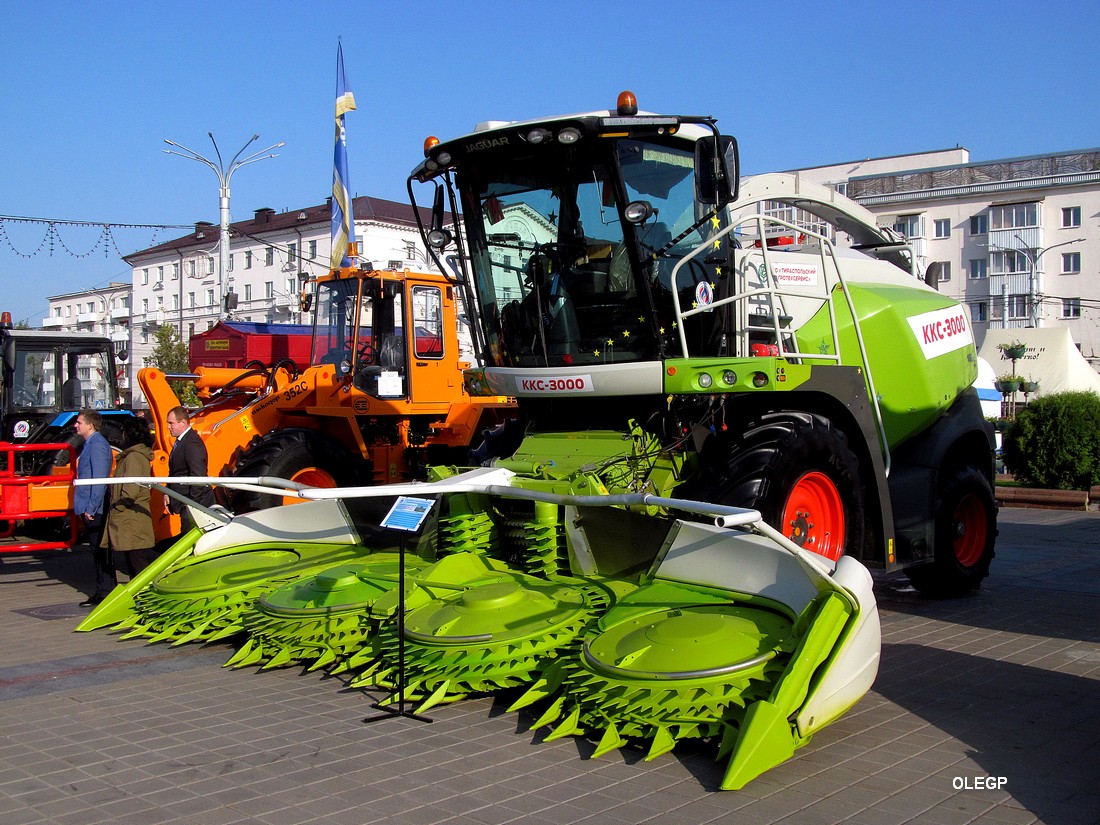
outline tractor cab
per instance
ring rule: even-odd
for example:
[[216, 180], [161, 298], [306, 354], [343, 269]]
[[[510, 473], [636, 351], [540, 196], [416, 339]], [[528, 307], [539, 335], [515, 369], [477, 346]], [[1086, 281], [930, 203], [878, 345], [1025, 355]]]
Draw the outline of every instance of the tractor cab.
[[58, 334], [46, 331], [3, 328], [0, 332], [2, 351], [2, 409], [3, 421], [0, 441], [19, 443], [65, 440], [61, 436], [72, 425], [78, 412], [85, 407], [114, 412], [118, 406], [114, 345], [106, 338], [75, 333]]

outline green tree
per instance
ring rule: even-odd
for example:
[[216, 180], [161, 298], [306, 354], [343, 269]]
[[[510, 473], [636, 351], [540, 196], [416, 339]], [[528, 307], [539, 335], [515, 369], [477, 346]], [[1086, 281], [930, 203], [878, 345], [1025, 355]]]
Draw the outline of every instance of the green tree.
[[1090, 391], [1072, 391], [1053, 394], [1036, 399], [1020, 410], [1004, 435], [1004, 458], [1007, 469], [1023, 483], [1050, 489], [1087, 489], [1100, 483], [1100, 395]]
[[[170, 325], [160, 325], [154, 335], [154, 346], [152, 354], [145, 358], [145, 365], [156, 368], [167, 374], [190, 374], [188, 350], [187, 344], [181, 340], [174, 327]], [[186, 381], [171, 381], [170, 385], [177, 397], [184, 406], [195, 407], [199, 405], [199, 400], [193, 383]]]

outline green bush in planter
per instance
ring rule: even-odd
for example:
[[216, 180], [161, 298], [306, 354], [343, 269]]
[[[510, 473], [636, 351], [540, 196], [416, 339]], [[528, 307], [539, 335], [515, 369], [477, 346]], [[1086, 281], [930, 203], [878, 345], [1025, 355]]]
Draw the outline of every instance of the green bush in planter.
[[1004, 459], [1006, 467], [1022, 483], [1050, 489], [1086, 489], [1100, 483], [1100, 395], [1087, 391], [1057, 393], [1039, 398], [1018, 411], [1016, 418], [1004, 434]]

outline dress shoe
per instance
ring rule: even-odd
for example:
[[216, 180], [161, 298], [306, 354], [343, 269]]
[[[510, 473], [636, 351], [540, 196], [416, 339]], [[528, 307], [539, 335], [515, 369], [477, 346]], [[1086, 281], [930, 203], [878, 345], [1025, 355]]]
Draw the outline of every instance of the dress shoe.
[[83, 607], [88, 608], [96, 606], [103, 601], [104, 597], [99, 595], [94, 595], [79, 604], [79, 607]]

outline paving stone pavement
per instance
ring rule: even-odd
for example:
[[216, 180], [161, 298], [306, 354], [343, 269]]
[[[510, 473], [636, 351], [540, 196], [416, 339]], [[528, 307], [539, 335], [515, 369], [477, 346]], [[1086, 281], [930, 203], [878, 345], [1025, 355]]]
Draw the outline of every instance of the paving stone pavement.
[[534, 823], [610, 825], [722, 823], [1015, 824], [1100, 823], [1100, 550], [1100, 513], [1014, 509], [1001, 511], [1001, 534], [992, 576], [979, 592], [955, 601], [924, 601], [905, 586], [904, 576], [879, 577], [876, 584], [884, 630], [883, 664], [875, 687], [847, 716], [823, 731], [792, 759], [736, 792], [716, 791], [721, 774], [711, 746], [689, 744], [646, 764], [640, 751], [614, 752], [592, 761], [593, 743], [571, 739], [546, 743], [530, 727], [532, 717], [507, 713], [505, 700], [473, 699], [431, 710], [430, 724], [398, 716], [364, 724], [380, 696], [348, 689], [337, 679], [293, 669], [266, 671], [224, 669], [233, 648], [227, 644], [171, 647], [121, 639], [109, 632], [73, 633], [92, 568], [86, 550], [0, 556], [0, 824], [101, 823], [227, 825], [231, 823], [416, 825]]

